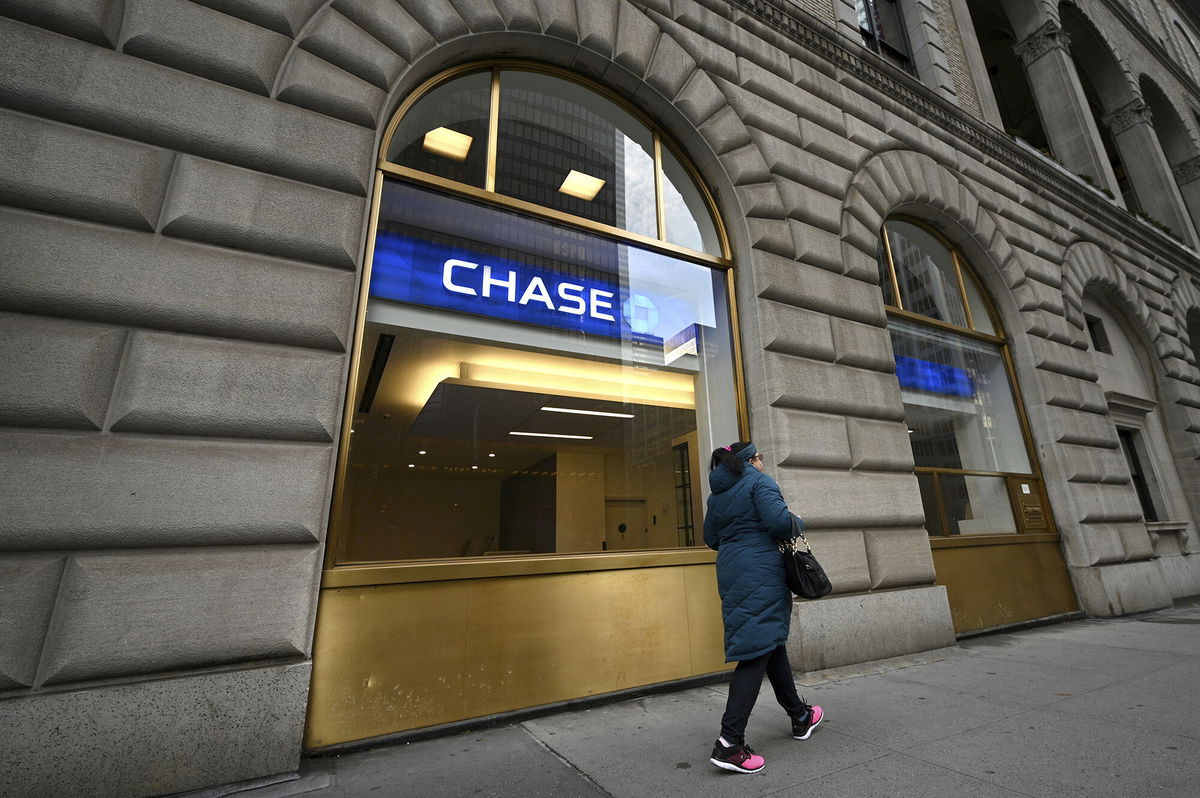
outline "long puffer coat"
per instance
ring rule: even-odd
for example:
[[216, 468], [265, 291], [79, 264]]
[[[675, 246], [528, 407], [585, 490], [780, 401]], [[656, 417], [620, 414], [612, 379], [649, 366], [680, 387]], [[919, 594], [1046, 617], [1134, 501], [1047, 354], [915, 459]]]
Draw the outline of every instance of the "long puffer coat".
[[738, 476], [721, 463], [709, 475], [711, 489], [704, 524], [705, 544], [718, 552], [716, 573], [723, 614], [726, 661], [731, 662], [756, 658], [785, 643], [789, 633], [792, 597], [786, 585], [782, 561], [776, 542], [792, 538], [791, 516], [777, 482], [748, 464]]

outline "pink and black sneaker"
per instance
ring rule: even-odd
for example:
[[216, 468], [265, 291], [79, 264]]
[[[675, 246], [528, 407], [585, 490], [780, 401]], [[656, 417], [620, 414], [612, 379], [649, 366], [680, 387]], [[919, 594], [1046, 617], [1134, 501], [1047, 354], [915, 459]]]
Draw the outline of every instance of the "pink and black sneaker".
[[812, 705], [804, 716], [798, 717], [792, 717], [792, 731], [794, 739], [801, 740], [807, 740], [815, 729], [824, 720], [824, 714], [823, 710], [820, 706]]
[[710, 762], [720, 768], [741, 773], [754, 773], [764, 769], [766, 759], [754, 753], [747, 745], [735, 743], [729, 746], [723, 746], [719, 739], [714, 745]]

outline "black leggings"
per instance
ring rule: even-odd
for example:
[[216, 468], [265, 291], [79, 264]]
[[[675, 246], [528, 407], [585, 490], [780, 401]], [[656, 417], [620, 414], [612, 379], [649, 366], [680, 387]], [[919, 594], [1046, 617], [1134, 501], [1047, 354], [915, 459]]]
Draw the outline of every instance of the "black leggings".
[[772, 685], [777, 701], [789, 716], [802, 716], [808, 707], [797, 693], [785, 646], [780, 645], [769, 653], [753, 659], [738, 662], [730, 681], [727, 704], [721, 723], [721, 735], [729, 743], [744, 743], [744, 735], [748, 720], [761, 688], [764, 672]]

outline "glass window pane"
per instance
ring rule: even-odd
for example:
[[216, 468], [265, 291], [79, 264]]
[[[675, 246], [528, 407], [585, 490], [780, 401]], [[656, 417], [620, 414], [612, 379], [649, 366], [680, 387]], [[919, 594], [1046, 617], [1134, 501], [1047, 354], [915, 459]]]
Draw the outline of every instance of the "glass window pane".
[[604, 238], [387, 180], [381, 205], [347, 470], [339, 523], [347, 562], [646, 549], [695, 545], [701, 453], [738, 436], [730, 328], [724, 273]]
[[950, 525], [950, 534], [1008, 534], [1017, 532], [1007, 491], [1006, 481], [1003, 477], [971, 476], [948, 474], [939, 474], [939, 478], [947, 520]]
[[886, 228], [905, 310], [964, 327], [967, 323], [951, 252], [931, 233], [914, 225], [897, 221], [888, 221]]
[[1007, 372], [999, 347], [985, 342], [893, 319], [889, 327], [915, 463], [919, 467], [946, 468], [1030, 474], [1030, 463]]
[[490, 71], [459, 77], [437, 87], [415, 103], [401, 121], [390, 143], [386, 157], [388, 161], [441, 177], [481, 188], [485, 186], [491, 89], [491, 75]]
[[998, 334], [987, 305], [983, 298], [983, 294], [974, 278], [967, 269], [962, 269], [963, 281], [971, 311], [971, 315], [975, 330], [994, 335]]
[[908, 56], [903, 25], [899, 3], [894, 0], [872, 0], [875, 11], [874, 27], [876, 35], [881, 42], [891, 47], [899, 55]]
[[502, 71], [496, 179], [496, 192], [648, 236], [658, 238], [652, 132], [623, 109], [592, 91], [570, 81], [539, 73], [519, 71]]
[[713, 255], [722, 256], [721, 244], [706, 202], [697, 186], [678, 159], [664, 146], [661, 151], [663, 175], [663, 195], [665, 222], [665, 238], [668, 242]]

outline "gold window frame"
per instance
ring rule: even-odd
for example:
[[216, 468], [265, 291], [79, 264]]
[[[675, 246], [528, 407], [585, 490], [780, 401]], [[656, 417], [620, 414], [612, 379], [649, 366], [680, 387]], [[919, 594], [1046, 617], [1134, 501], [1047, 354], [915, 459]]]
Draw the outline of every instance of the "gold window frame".
[[[328, 588], [700, 564], [715, 562], [715, 553], [702, 545], [638, 551], [522, 555], [342, 564], [346, 541], [337, 515], [343, 511], [348, 453], [354, 413], [354, 395], [362, 364], [362, 345], [384, 180], [389, 177], [534, 217], [707, 266], [723, 272], [732, 342], [732, 365], [738, 430], [744, 438], [749, 428], [733, 262], [726, 228], [711, 193], [691, 162], [647, 115], [604, 87], [562, 69], [526, 61], [507, 59], [467, 64], [441, 72], [415, 88], [397, 108], [380, 141], [371, 196], [369, 224], [359, 284], [350, 362], [328, 523], [322, 587]], [[618, 105], [650, 130], [653, 136], [658, 239], [494, 192], [501, 73], [505, 70], [522, 70], [551, 75], [577, 84]], [[389, 162], [385, 157], [400, 122], [415, 103], [442, 84], [461, 76], [491, 70], [487, 169], [484, 189]], [[668, 148], [685, 170], [699, 192], [715, 228], [722, 255], [718, 256], [669, 243], [664, 237], [662, 150]]]
[[[903, 215], [894, 215], [885, 220], [882, 230], [884, 260], [896, 305], [885, 304], [886, 317], [906, 320], [916, 324], [931, 327], [997, 345], [999, 349], [1012, 393], [1020, 429], [1031, 467], [1030, 474], [982, 470], [926, 467], [914, 466], [914, 473], [943, 474], [970, 476], [990, 476], [1006, 478], [1028, 477], [1037, 482], [1040, 490], [1045, 494], [1045, 481], [1006, 334], [1002, 322], [991, 297], [973, 268], [948, 238], [923, 220]], [[968, 328], [904, 309], [888, 231], [888, 221], [898, 221], [917, 227], [934, 237], [951, 254], [960, 300], [963, 304]], [[933, 547], [999, 544], [1018, 541], [1035, 542], [1058, 538], [1052, 508], [1047, 500], [1045, 506], [1051, 534], [1023, 532], [1019, 525], [1016, 533], [968, 535], [929, 535]], [[973, 279], [996, 334], [991, 334], [975, 329], [975, 323], [965, 285], [965, 278]], [[948, 528], [944, 519], [945, 509], [939, 486], [938, 491], [938, 509], [943, 515], [943, 528]]]

